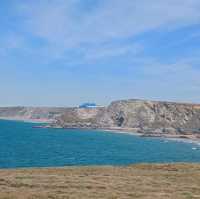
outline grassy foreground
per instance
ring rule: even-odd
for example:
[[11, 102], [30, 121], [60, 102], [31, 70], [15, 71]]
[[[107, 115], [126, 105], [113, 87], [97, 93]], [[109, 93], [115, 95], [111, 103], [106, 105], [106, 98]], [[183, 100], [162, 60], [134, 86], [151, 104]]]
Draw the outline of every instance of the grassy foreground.
[[200, 199], [200, 164], [180, 164], [164, 165], [158, 164], [156, 165], [138, 165], [126, 167], [71, 167], [63, 168], [41, 169], [6, 170], [0, 170], [0, 199], [60, 199], [75, 198], [79, 199], [98, 198], [109, 198], [111, 199], [124, 198], [170, 199], [168, 198], [176, 199], [180, 199], [184, 198], [189, 199], [196, 198]]

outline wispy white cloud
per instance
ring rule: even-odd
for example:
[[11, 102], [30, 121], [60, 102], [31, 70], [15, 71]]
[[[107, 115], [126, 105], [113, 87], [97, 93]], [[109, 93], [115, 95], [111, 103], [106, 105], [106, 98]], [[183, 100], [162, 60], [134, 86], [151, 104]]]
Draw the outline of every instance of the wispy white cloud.
[[183, 25], [189, 25], [195, 23], [199, 23], [200, 17], [199, 9], [200, 7], [200, 2], [197, 0], [170, 0], [166, 1], [158, 0], [138, 0], [134, 1], [124, 0], [125, 1], [117, 0], [112, 0], [102, 1], [101, 6], [93, 11], [89, 12], [86, 10], [82, 10], [78, 5], [79, 1], [67, 0], [69, 1], [45, 1], [45, 0], [40, 3], [35, 0], [32, 4], [28, 3], [23, 5], [22, 14], [24, 10], [25, 17], [30, 24], [29, 29], [32, 33], [54, 42], [60, 39], [64, 42], [66, 42], [72, 39], [74, 42], [97, 41], [102, 41], [112, 38], [116, 38], [130, 36], [146, 31], [164, 26], [168, 28]]
[[107, 43], [109, 44], [97, 45], [93, 46], [85, 47], [82, 48], [83, 59], [82, 61], [89, 63], [102, 60], [111, 59], [116, 59], [117, 57], [121, 57], [126, 56], [124, 57], [132, 56], [132, 58], [139, 54], [143, 51], [143, 46], [137, 43], [126, 44], [128, 43], [123, 44]]
[[[142, 97], [150, 98], [152, 97], [173, 99], [199, 100], [200, 86], [199, 50], [198, 45], [191, 44], [189, 53], [183, 50], [188, 48], [187, 43], [195, 43], [199, 38], [199, 31], [191, 29], [187, 35], [179, 36], [184, 33], [176, 31], [195, 25], [200, 25], [200, 0], [95, 0], [91, 1], [79, 0], [45, 0], [41, 1], [35, 0], [26, 1], [22, 0], [16, 0], [12, 4], [12, 18], [16, 20], [9, 20], [9, 26], [4, 25], [0, 30], [2, 36], [0, 39], [0, 47], [1, 65], [15, 65], [16, 72], [21, 66], [21, 71], [27, 70], [32, 77], [33, 67], [37, 71], [37, 75], [41, 73], [41, 79], [48, 80], [47, 69], [52, 75], [49, 81], [50, 86], [54, 88], [54, 84], [59, 88], [61, 84], [63, 87], [60, 95], [63, 96], [63, 90], [70, 90], [71, 85], [76, 85], [73, 90], [79, 90], [75, 88], [81, 88], [82, 95], [92, 96], [86, 88], [93, 87], [93, 91], [103, 102], [103, 97], [107, 95], [114, 98], [133, 97]], [[22, 81], [20, 87], [25, 85], [21, 77], [15, 81]], [[38, 89], [35, 83], [36, 79], [32, 88]], [[10, 66], [7, 75], [13, 70]], [[1, 66], [1, 74], [5, 74]], [[55, 73], [58, 68], [57, 79]], [[62, 100], [67, 101], [69, 96]], [[59, 79], [63, 82], [59, 84]], [[2, 58], [2, 54], [6, 56]], [[51, 80], [55, 78], [55, 82]]]
[[[71, 0], [65, 1], [61, 0], [55, 1], [49, 1], [45, 0], [43, 1], [24, 2], [19, 5], [19, 9], [20, 15], [23, 16], [23, 21], [24, 31], [27, 32], [48, 42], [48, 48], [56, 49], [61, 54], [67, 49], [71, 49], [86, 46], [84, 45], [102, 44], [115, 41], [122, 39], [127, 39], [148, 31], [161, 29], [166, 30], [174, 29], [193, 24], [198, 24], [200, 21], [200, 0], [169, 0], [165, 1], [161, 0], [137, 0], [133, 1], [127, 0], [103, 0], [92, 9], [88, 9], [87, 5], [84, 7], [80, 5], [84, 3], [79, 0]], [[107, 53], [109, 49], [105, 49], [105, 53]]]

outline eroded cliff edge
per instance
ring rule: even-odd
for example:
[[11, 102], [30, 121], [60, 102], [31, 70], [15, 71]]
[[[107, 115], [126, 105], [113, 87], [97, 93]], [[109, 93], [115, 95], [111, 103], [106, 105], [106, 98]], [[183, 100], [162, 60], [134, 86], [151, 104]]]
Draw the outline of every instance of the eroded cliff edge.
[[3, 118], [24, 120], [47, 121], [52, 123], [47, 127], [64, 128], [90, 128], [136, 132], [137, 132], [144, 136], [150, 136], [177, 137], [175, 136], [186, 138], [200, 138], [200, 104], [193, 104], [155, 101], [137, 100], [124, 100], [112, 102], [108, 107], [86, 108], [34, 108], [22, 107], [0, 108], [0, 119]]
[[119, 130], [123, 130], [137, 132], [147, 136], [172, 135], [182, 135], [183, 137], [187, 135], [194, 135], [198, 137], [200, 136], [200, 104], [190, 104], [184, 103], [164, 102], [152, 101], [138, 100], [123, 100], [112, 102], [107, 108], [83, 109], [72, 109], [67, 111], [57, 119], [56, 125], [66, 128], [97, 128]]
[[0, 119], [15, 120], [25, 121], [42, 122], [47, 122], [49, 123], [56, 122], [56, 118], [57, 118], [64, 114], [67, 110], [67, 108], [61, 108], [43, 107], [0, 107]]

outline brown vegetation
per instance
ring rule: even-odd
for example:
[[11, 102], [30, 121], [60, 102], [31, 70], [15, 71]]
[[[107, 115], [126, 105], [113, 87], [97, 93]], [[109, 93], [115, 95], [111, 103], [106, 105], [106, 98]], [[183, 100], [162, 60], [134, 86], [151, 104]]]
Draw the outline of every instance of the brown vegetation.
[[200, 164], [181, 164], [163, 165], [157, 164], [159, 165], [138, 165], [126, 167], [76, 167], [44, 169], [0, 170], [0, 199], [52, 199], [79, 198], [77, 199], [86, 198], [111, 198], [109, 199], [126, 198], [169, 199], [169, 198], [176, 199], [194, 199], [200, 198]]

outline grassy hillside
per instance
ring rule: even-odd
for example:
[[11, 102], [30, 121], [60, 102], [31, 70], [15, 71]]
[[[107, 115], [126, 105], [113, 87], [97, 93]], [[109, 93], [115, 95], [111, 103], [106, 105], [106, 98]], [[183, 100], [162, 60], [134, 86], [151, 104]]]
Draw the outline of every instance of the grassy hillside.
[[41, 169], [11, 170], [0, 170], [0, 199], [48, 199], [81, 198], [85, 199], [92, 198], [108, 198], [112, 199], [117, 198], [142, 198], [153, 199], [157, 198], [166, 199], [172, 198], [173, 199], [184, 199], [200, 198], [200, 164], [176, 164], [174, 165], [138, 165], [126, 167], [73, 167], [63, 168]]

